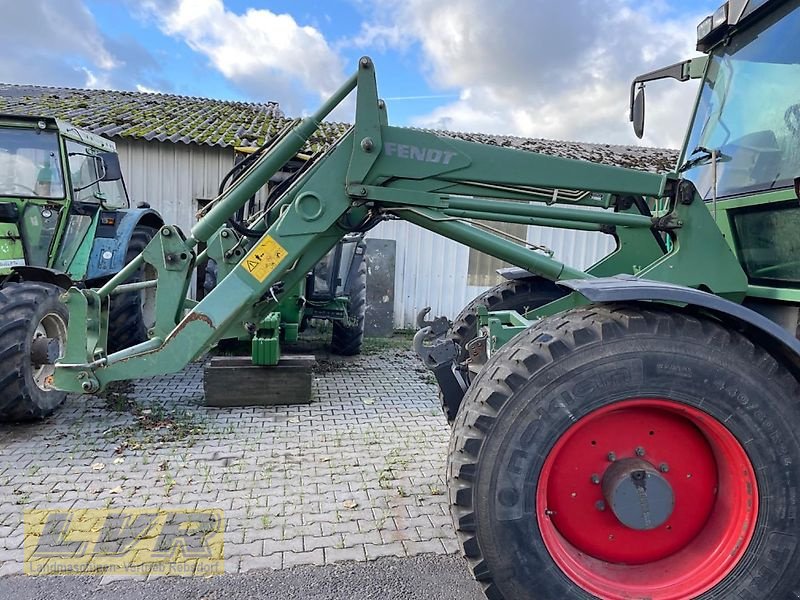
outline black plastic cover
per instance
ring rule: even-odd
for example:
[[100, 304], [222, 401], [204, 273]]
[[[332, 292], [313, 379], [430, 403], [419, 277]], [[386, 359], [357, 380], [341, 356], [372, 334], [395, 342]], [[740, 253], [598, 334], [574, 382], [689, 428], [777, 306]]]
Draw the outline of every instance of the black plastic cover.
[[7, 202], [3, 202], [5, 203], [0, 203], [0, 222], [9, 223], [17, 223], [19, 220], [19, 210], [16, 204]]

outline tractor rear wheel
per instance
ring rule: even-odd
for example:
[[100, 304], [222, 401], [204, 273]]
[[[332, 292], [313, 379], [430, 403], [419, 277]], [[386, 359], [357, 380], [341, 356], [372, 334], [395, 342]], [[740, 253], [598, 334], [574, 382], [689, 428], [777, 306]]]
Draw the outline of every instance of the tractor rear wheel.
[[37, 282], [7, 283], [0, 291], [0, 422], [18, 422], [43, 418], [52, 412], [64, 401], [66, 394], [51, 388], [55, 360], [64, 352], [66, 343], [68, 312], [66, 306], [59, 301], [59, 296], [64, 290], [54, 285]]
[[655, 600], [747, 598], [789, 598], [800, 585], [800, 543], [795, 507], [800, 488], [800, 443], [798, 436], [800, 386], [792, 374], [766, 350], [715, 320], [669, 309], [617, 305], [584, 307], [549, 317], [515, 338], [494, 355], [473, 383], [455, 422], [448, 467], [452, 514], [463, 551], [489, 599], [523, 600], [537, 598], [649, 598]]
[[331, 351], [336, 354], [347, 356], [360, 354], [363, 345], [366, 304], [366, 276], [367, 266], [363, 253], [355, 254], [353, 260], [360, 260], [355, 279], [350, 286], [347, 310], [349, 322], [337, 320], [332, 323]]
[[[112, 353], [148, 340], [148, 331], [155, 324], [155, 288], [147, 288], [140, 291], [127, 293], [112, 297], [109, 312], [108, 352]], [[139, 225], [134, 230], [127, 249], [125, 263], [127, 264], [142, 252], [155, 235], [156, 230], [147, 226]], [[150, 265], [145, 264], [125, 283], [156, 279], [156, 273]]]

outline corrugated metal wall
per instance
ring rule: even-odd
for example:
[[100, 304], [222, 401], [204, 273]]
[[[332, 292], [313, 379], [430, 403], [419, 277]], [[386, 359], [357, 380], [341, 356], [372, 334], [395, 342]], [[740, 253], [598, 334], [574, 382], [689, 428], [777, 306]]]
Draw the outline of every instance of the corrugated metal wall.
[[[402, 328], [414, 327], [417, 312], [428, 305], [432, 307], [431, 315], [455, 317], [466, 304], [487, 288], [468, 285], [467, 279], [470, 251], [467, 247], [403, 221], [389, 221], [381, 224], [369, 232], [368, 237], [396, 240], [395, 304], [394, 309], [395, 327]], [[528, 242], [546, 245], [555, 252], [554, 258], [574, 267], [584, 269], [612, 251], [615, 247], [613, 237], [598, 233], [555, 229], [531, 226], [528, 231]]]
[[[161, 213], [167, 223], [176, 224], [186, 233], [194, 223], [199, 199], [210, 199], [216, 196], [219, 183], [233, 164], [233, 150], [194, 145], [125, 140], [117, 139], [116, 143], [132, 205], [145, 201]], [[432, 306], [432, 316], [446, 315], [452, 318], [473, 298], [486, 288], [469, 285], [467, 279], [470, 251], [464, 246], [403, 221], [391, 221], [380, 224], [369, 233], [369, 237], [397, 240], [394, 319], [396, 328], [414, 327], [417, 312], [427, 306]], [[557, 259], [579, 268], [585, 268], [613, 249], [613, 238], [596, 233], [528, 227], [528, 242], [546, 245], [553, 250]]]
[[211, 199], [216, 196], [219, 183], [233, 165], [233, 150], [188, 144], [164, 143], [117, 139], [116, 143], [127, 188], [133, 206], [140, 202], [147, 202], [162, 214], [165, 222], [177, 225], [187, 234], [195, 221], [198, 199]]

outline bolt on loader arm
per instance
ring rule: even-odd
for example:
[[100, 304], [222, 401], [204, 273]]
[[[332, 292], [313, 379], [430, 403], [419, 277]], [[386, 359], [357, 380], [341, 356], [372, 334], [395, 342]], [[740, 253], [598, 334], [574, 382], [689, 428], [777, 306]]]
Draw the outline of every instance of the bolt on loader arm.
[[[741, 297], [747, 287], [744, 275], [702, 202], [679, 202], [675, 177], [467, 142], [422, 131], [389, 127], [384, 103], [379, 99], [372, 60], [361, 58], [358, 70], [320, 109], [282, 137], [225, 192], [186, 237], [176, 226], [164, 226], [140, 256], [98, 290], [72, 288], [63, 295], [70, 312], [66, 353], [56, 365], [54, 387], [67, 391], [93, 393], [112, 381], [139, 378], [178, 371], [243, 323], [258, 323], [274, 309], [283, 292], [298, 284], [321, 258], [347, 233], [366, 230], [385, 219], [401, 218], [552, 280], [634, 273]], [[357, 87], [355, 126], [277, 198], [255, 229], [264, 233], [258, 240], [237, 239], [224, 223], [291, 158], [301, 150], [325, 117]], [[605, 232], [618, 238], [617, 251], [585, 272], [566, 266], [525, 243], [478, 224], [478, 220], [516, 223]], [[154, 283], [123, 284], [145, 261], [156, 269], [156, 323], [147, 342], [107, 354], [109, 298], [113, 295]], [[194, 251], [202, 241], [245, 250], [225, 278], [199, 303], [185, 300], [194, 265], [207, 257]], [[669, 207], [660, 215], [641, 209], [645, 198], [663, 200]], [[678, 230], [682, 239], [667, 252], [662, 237], [671, 235], [677, 241]], [[688, 253], [686, 249], [702, 244], [703, 252]]]

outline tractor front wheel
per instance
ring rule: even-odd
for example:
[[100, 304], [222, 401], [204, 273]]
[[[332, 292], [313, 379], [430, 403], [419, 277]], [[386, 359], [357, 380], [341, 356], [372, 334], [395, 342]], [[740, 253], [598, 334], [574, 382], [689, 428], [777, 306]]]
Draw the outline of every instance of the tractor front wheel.
[[360, 260], [354, 281], [350, 284], [348, 306], [347, 304], [348, 321], [334, 321], [332, 326], [331, 351], [336, 354], [347, 356], [360, 354], [363, 345], [366, 305], [366, 279], [367, 267], [363, 252], [354, 256], [353, 260]]
[[[112, 353], [148, 340], [148, 331], [155, 323], [155, 288], [146, 288], [140, 291], [125, 293], [112, 297], [109, 312], [108, 352]], [[147, 226], [139, 225], [134, 230], [128, 245], [125, 263], [127, 264], [142, 252], [155, 235], [156, 230]], [[144, 264], [126, 283], [156, 279], [157, 275], [152, 266]]]
[[800, 443], [798, 436], [800, 386], [792, 374], [767, 351], [714, 320], [677, 310], [624, 306], [590, 306], [546, 318], [497, 352], [472, 384], [455, 423], [448, 468], [453, 519], [465, 555], [489, 598], [522, 600], [538, 598], [645, 598], [657, 600], [791, 597], [800, 582], [800, 542], [796, 504], [800, 488]]
[[66, 343], [68, 312], [65, 305], [58, 300], [63, 290], [57, 286], [38, 282], [7, 283], [0, 291], [0, 422], [18, 422], [42, 418], [53, 412], [64, 400], [67, 394], [54, 390], [51, 386], [55, 360], [64, 353]]

